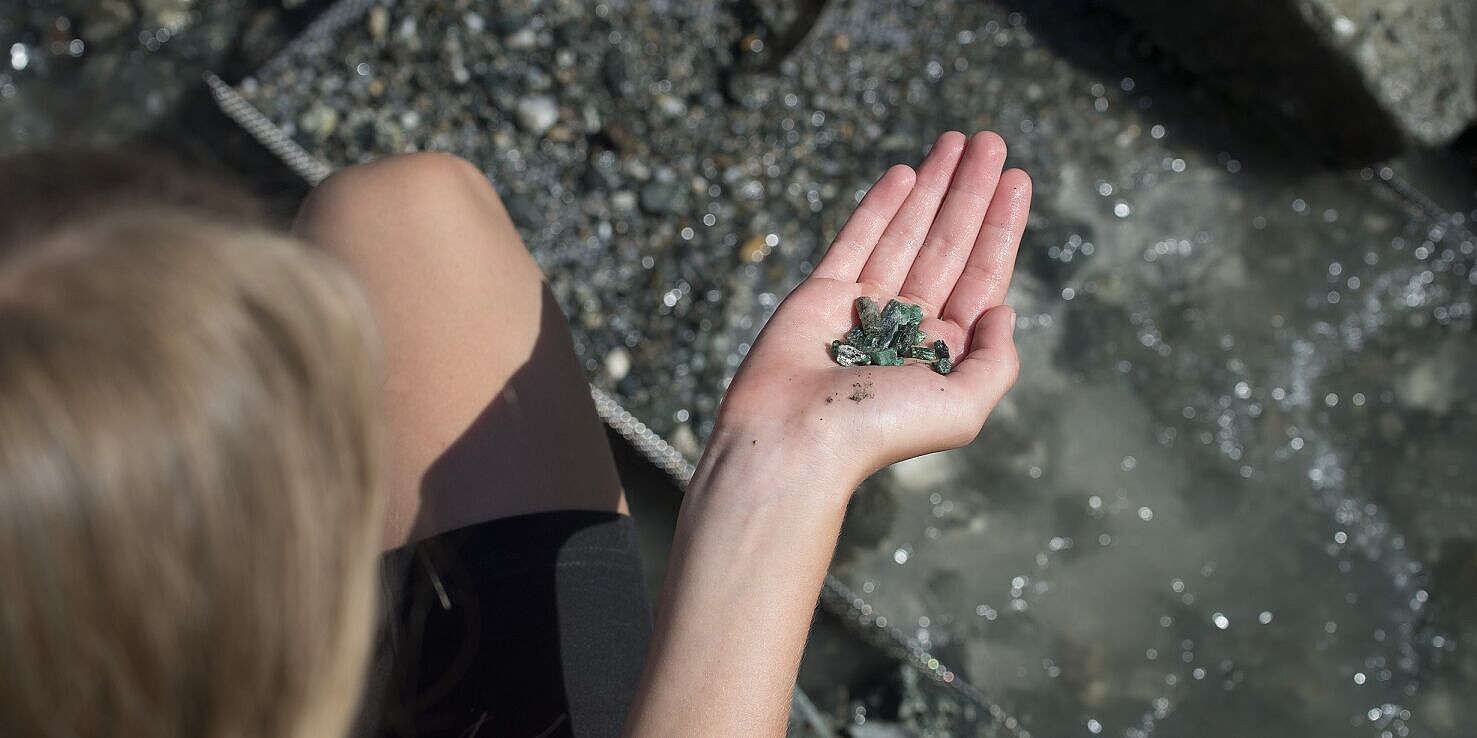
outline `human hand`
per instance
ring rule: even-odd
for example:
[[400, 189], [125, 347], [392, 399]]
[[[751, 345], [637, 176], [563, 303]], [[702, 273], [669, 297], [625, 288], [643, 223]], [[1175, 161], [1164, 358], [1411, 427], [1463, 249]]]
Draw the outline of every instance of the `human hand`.
[[[956, 131], [942, 134], [917, 172], [904, 165], [893, 166], [869, 191], [811, 275], [782, 302], [744, 361], [723, 402], [714, 442], [782, 444], [815, 470], [856, 482], [894, 461], [970, 443], [1018, 374], [1018, 360], [1013, 341], [1014, 312], [1003, 304], [1029, 208], [1032, 182], [1020, 169], [1001, 172], [1007, 149], [1002, 138], [987, 131], [968, 138]], [[865, 294], [882, 304], [893, 298], [922, 306], [927, 340], [943, 339], [955, 359], [955, 371], [944, 377], [922, 362], [896, 366], [841, 367], [833, 361], [826, 347], [856, 324], [854, 301]]]
[[[1012, 338], [1013, 312], [1002, 304], [1029, 208], [1030, 180], [1017, 169], [1001, 174], [1005, 143], [992, 132], [966, 138], [952, 131], [941, 136], [917, 173], [905, 166], [892, 167], [867, 194], [811, 276], [785, 299], [760, 335], [727, 392], [711, 440], [685, 494], [648, 658], [627, 725], [628, 735], [781, 735], [821, 579], [831, 558], [851, 491], [866, 475], [897, 460], [970, 442], [1017, 374], [1017, 360]], [[828, 345], [855, 325], [853, 302], [864, 294], [882, 303], [894, 297], [922, 306], [927, 337], [944, 340], [957, 360], [953, 372], [943, 377], [927, 365], [843, 367], [832, 361]]]

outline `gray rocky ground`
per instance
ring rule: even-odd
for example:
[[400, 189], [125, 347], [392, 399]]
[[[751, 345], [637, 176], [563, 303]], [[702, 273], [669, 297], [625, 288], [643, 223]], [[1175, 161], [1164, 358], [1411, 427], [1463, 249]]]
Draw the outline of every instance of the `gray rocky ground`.
[[[776, 302], [804, 275], [872, 177], [893, 161], [916, 162], [938, 129], [996, 128], [1037, 183], [1037, 205], [1012, 294], [1027, 371], [976, 446], [899, 465], [869, 481], [857, 495], [834, 570], [876, 608], [862, 619], [891, 619], [974, 682], [1016, 722], [993, 722], [832, 627], [815, 632], [800, 682], [825, 715], [856, 736], [1033, 732], [1037, 735], [1456, 735], [1477, 716], [1460, 694], [1477, 676], [1477, 635], [1470, 606], [1477, 539], [1471, 446], [1477, 435], [1477, 390], [1470, 378], [1476, 194], [1470, 174], [1441, 155], [1331, 171], [1323, 141], [1337, 131], [1282, 125], [1156, 50], [1153, 36], [1088, 2], [772, 3], [404, 0], [377, 4], [311, 54], [244, 81], [237, 88], [304, 147], [334, 167], [411, 148], [455, 151], [487, 170], [561, 297], [591, 379], [690, 455], [700, 450], [725, 383]], [[1350, 110], [1347, 129], [1386, 125], [1376, 114]]]

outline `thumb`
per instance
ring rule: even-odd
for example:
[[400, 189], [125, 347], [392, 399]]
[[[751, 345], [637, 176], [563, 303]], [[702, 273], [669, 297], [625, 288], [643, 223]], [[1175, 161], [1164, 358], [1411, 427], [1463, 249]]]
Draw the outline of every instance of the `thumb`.
[[952, 374], [963, 380], [969, 389], [971, 398], [977, 401], [982, 412], [981, 421], [989, 414], [1015, 382], [1019, 372], [1019, 360], [1013, 338], [1016, 315], [1013, 309], [1005, 305], [1000, 305], [987, 310], [975, 325], [969, 351], [956, 365]]

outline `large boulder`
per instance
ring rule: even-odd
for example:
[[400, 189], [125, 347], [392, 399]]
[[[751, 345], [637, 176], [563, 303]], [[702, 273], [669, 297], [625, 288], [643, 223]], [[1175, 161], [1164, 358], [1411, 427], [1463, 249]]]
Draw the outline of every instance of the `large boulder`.
[[1311, 127], [1307, 139], [1326, 146], [1331, 159], [1343, 161], [1386, 157], [1410, 145], [1441, 146], [1449, 143], [1477, 118], [1477, 2], [1466, 0], [1202, 0], [1104, 0], [1135, 21], [1158, 45], [1207, 82], [1247, 104], [1282, 116], [1289, 124]]

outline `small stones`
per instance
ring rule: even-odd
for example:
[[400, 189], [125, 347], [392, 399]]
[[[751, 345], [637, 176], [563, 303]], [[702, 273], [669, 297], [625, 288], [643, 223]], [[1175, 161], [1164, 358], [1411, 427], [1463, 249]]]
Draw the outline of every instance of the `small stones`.
[[856, 366], [867, 365], [871, 363], [871, 357], [862, 350], [839, 341], [833, 341], [831, 346], [833, 356], [836, 362], [843, 366]]
[[88, 8], [81, 15], [81, 35], [90, 44], [98, 44], [111, 40], [130, 28], [136, 20], [136, 14], [132, 5], [125, 0], [101, 0], [82, 7]]
[[639, 193], [640, 207], [645, 212], [651, 215], [663, 215], [671, 213], [676, 209], [679, 192], [675, 184], [658, 180], [651, 180], [641, 186]]
[[656, 98], [656, 107], [659, 111], [668, 116], [674, 118], [679, 118], [686, 115], [688, 110], [687, 106], [683, 101], [676, 97], [671, 95], [661, 95]]
[[166, 28], [173, 32], [177, 32], [190, 24], [197, 0], [140, 0], [137, 4], [141, 11], [141, 18], [145, 25]]
[[305, 111], [299, 118], [299, 128], [319, 142], [329, 138], [335, 131], [339, 123], [339, 115], [334, 109], [321, 103], [316, 103]]
[[935, 370], [942, 375], [948, 375], [953, 369], [953, 364], [948, 347], [944, 341], [940, 340], [935, 340], [933, 347], [936, 357], [937, 357], [933, 364]]
[[941, 374], [948, 374], [953, 367], [946, 344], [941, 340], [935, 341], [932, 347], [928, 346], [920, 324], [924, 317], [922, 307], [892, 299], [880, 310], [875, 301], [868, 297], [858, 297], [855, 303], [859, 325], [849, 330], [843, 339], [831, 342], [831, 353], [835, 361], [842, 366], [874, 365], [879, 366], [902, 366], [907, 358], [928, 362]]
[[[779, 237], [772, 233], [762, 233], [753, 236], [744, 241], [740, 249], [740, 259], [749, 263], [759, 263], [771, 254], [779, 243]], [[707, 190], [707, 183], [695, 179], [693, 186], [693, 193], [701, 193]]]
[[508, 35], [504, 42], [508, 48], [519, 51], [526, 51], [534, 49], [538, 47], [538, 35], [533, 29], [527, 28], [521, 28]]
[[903, 358], [912, 358], [931, 363], [935, 362], [938, 358], [937, 353], [931, 346], [923, 345], [908, 346], [898, 353]]
[[878, 332], [878, 345], [900, 350], [923, 340], [923, 335], [920, 326], [923, 316], [921, 307], [891, 299], [882, 311]]
[[607, 376], [614, 381], [620, 381], [628, 375], [631, 367], [631, 355], [624, 347], [617, 347], [604, 357], [604, 366]]
[[525, 130], [536, 135], [541, 135], [550, 129], [560, 118], [556, 101], [552, 97], [541, 95], [522, 98], [517, 104], [515, 111], [515, 118], [519, 126]]
[[635, 210], [637, 206], [637, 198], [635, 193], [625, 190], [613, 192], [610, 198], [611, 205], [616, 211], [629, 213]]
[[860, 323], [859, 328], [868, 339], [878, 336], [882, 332], [881, 321], [881, 313], [875, 301], [867, 297], [860, 297], [855, 301]]
[[869, 353], [868, 356], [872, 364], [880, 366], [899, 366], [903, 365], [903, 361], [899, 357], [897, 351], [890, 347], [877, 349]]
[[366, 23], [371, 37], [375, 42], [382, 42], [388, 34], [390, 26], [390, 15], [388, 9], [382, 6], [376, 5], [368, 11]]

